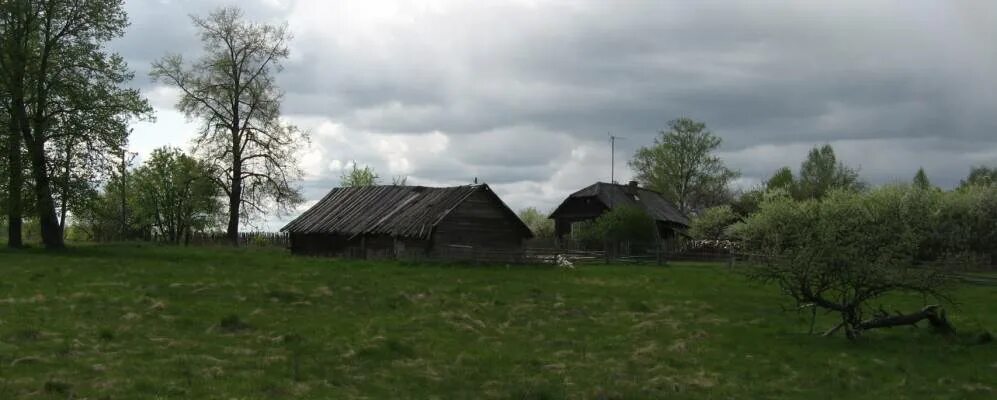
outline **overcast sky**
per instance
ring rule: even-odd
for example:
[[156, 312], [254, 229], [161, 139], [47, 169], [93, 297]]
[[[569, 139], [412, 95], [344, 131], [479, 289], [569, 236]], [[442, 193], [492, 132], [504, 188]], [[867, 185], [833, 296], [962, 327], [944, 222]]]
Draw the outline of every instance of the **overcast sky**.
[[[979, 1], [715, 1], [505, 1], [149, 0], [129, 0], [126, 5], [133, 25], [113, 46], [136, 72], [136, 82], [156, 108], [157, 122], [136, 125], [131, 148], [145, 155], [159, 145], [188, 147], [195, 128], [173, 109], [178, 92], [152, 83], [147, 74], [152, 61], [171, 51], [196, 58], [200, 47], [188, 17], [224, 5], [239, 5], [255, 20], [289, 24], [293, 33], [292, 54], [278, 80], [286, 92], [285, 117], [311, 133], [311, 144], [300, 159], [308, 174], [302, 184], [307, 199], [313, 202], [339, 183], [340, 170], [352, 160], [371, 166], [390, 182], [390, 176], [406, 175], [411, 185], [453, 185], [470, 183], [475, 177], [491, 185], [511, 207], [554, 208], [566, 194], [599, 180], [610, 180], [609, 133], [626, 138], [617, 144], [617, 181], [633, 176], [625, 164], [637, 147], [649, 144], [669, 120], [684, 116], [703, 121], [724, 140], [721, 157], [744, 175], [739, 185], [755, 185], [784, 164], [796, 169], [811, 146], [830, 142], [844, 162], [859, 168], [864, 179], [875, 184], [909, 180], [922, 165], [934, 183], [950, 188], [975, 165], [997, 163], [997, 2]], [[261, 228], [279, 227], [279, 221], [270, 221]]]

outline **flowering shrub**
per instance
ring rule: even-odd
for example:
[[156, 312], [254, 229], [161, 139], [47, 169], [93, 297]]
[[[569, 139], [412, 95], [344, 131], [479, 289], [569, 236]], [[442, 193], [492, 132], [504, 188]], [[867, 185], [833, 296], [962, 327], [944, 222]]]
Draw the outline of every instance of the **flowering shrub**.
[[692, 252], [728, 252], [742, 250], [743, 246], [741, 242], [732, 240], [692, 240], [687, 242], [686, 243], [686, 250]]
[[709, 240], [718, 241], [730, 238], [729, 237], [728, 229], [742, 218], [728, 205], [724, 205], [706, 209], [692, 220], [689, 231], [689, 235], [698, 240]]
[[[836, 328], [843, 327], [848, 337], [853, 338], [865, 330], [912, 323], [927, 318], [933, 325], [951, 329], [938, 305], [928, 305], [919, 312], [905, 315], [886, 315], [882, 310], [895, 308], [886, 303], [891, 293], [917, 293], [926, 300], [945, 301], [951, 277], [946, 266], [922, 264], [925, 248], [934, 243], [941, 247], [932, 251], [936, 254], [963, 253], [967, 247], [959, 244], [967, 239], [942, 234], [953, 243], [936, 238], [939, 227], [964, 218], [952, 213], [938, 193], [906, 187], [884, 187], [865, 193], [837, 191], [820, 200], [795, 201], [788, 198], [774, 198], [765, 202], [738, 230], [747, 250], [766, 256], [766, 260], [747, 270], [751, 278], [777, 285], [800, 305], [824, 309], [841, 315], [841, 322]], [[958, 233], [964, 229], [946, 228], [943, 232]], [[945, 196], [959, 197], [958, 193]]]

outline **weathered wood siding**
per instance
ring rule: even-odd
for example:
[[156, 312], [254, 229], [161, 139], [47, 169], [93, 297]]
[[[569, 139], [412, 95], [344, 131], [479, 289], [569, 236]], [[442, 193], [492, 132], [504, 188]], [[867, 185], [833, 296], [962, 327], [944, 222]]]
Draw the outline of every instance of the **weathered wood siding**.
[[395, 238], [385, 235], [360, 235], [351, 239], [343, 235], [321, 234], [292, 234], [291, 239], [291, 250], [293, 254], [306, 255], [344, 257], [363, 259], [421, 259], [427, 257], [429, 250], [429, 240], [409, 238]]
[[[499, 204], [492, 195], [483, 191], [479, 191], [471, 195], [438, 224], [432, 238], [433, 254], [449, 258], [473, 258], [474, 254], [497, 250], [522, 250], [523, 242], [526, 238], [518, 219], [505, 210], [503, 205]], [[458, 256], [466, 253], [466, 257]]]

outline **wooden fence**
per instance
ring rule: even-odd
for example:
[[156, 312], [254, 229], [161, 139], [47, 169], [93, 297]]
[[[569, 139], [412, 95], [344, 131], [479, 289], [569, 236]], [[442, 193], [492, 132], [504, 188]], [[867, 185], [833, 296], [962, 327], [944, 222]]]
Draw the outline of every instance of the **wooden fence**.
[[[286, 248], [290, 246], [290, 238], [287, 233], [271, 232], [239, 232], [239, 247], [273, 247]], [[187, 244], [197, 246], [224, 246], [231, 245], [231, 240], [224, 232], [213, 232], [211, 233], [195, 233], [191, 234], [189, 240], [183, 237], [180, 241], [180, 244]], [[165, 237], [160, 236], [155, 236], [151, 239], [156, 242], [167, 243], [170, 241]]]

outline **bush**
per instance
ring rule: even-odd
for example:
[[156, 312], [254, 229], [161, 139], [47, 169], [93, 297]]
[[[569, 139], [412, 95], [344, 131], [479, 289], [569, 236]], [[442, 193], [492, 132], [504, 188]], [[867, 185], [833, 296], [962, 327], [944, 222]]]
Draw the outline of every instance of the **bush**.
[[612, 209], [594, 220], [577, 223], [573, 226], [574, 239], [583, 244], [601, 244], [607, 241], [614, 242], [637, 241], [653, 241], [656, 237], [656, 225], [653, 219], [643, 210], [637, 207], [629, 206], [623, 206]]
[[707, 209], [693, 219], [689, 231], [689, 235], [695, 239], [700, 240], [718, 241], [728, 239], [728, 229], [740, 220], [740, 216], [736, 213], [730, 205], [724, 205]]
[[[573, 238], [583, 249], [604, 249], [607, 244], [615, 248], [620, 244], [635, 245], [639, 252], [642, 244], [652, 243], [657, 237], [657, 229], [655, 221], [642, 209], [634, 206], [621, 206], [608, 211], [594, 220], [575, 223], [572, 227]], [[632, 252], [635, 247], [628, 247]]]
[[595, 224], [597, 231], [603, 235], [607, 240], [614, 241], [651, 241], [655, 239], [657, 235], [656, 230], [656, 225], [653, 219], [641, 208], [632, 206], [621, 206], [613, 209], [605, 213], [595, 220]]

